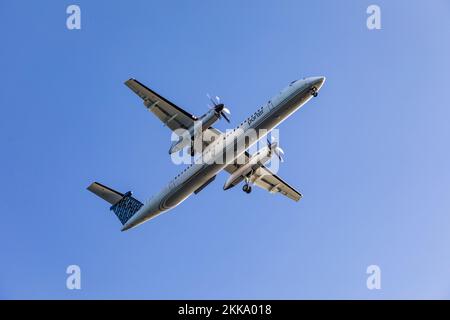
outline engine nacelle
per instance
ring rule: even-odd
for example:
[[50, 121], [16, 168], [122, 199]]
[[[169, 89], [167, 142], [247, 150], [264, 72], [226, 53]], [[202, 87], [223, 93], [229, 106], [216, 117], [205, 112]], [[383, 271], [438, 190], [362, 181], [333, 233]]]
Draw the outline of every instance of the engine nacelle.
[[193, 142], [195, 138], [199, 138], [205, 130], [212, 126], [221, 116], [221, 112], [223, 112], [224, 106], [222, 105], [217, 105], [212, 109], [207, 112], [202, 116], [187, 130], [186, 130], [182, 136], [179, 136], [179, 140], [173, 142], [169, 150], [169, 154], [171, 154], [179, 151]]
[[[233, 187], [239, 183], [244, 179], [246, 179], [246, 183], [251, 182], [252, 177], [257, 170], [267, 162], [268, 162], [274, 153], [282, 163], [282, 154], [284, 154], [283, 150], [279, 147], [277, 142], [273, 141], [272, 143], [268, 140], [268, 145], [260, 150], [249, 158], [248, 162], [240, 167], [234, 172], [230, 176], [225, 183], [223, 189], [225, 190], [229, 189]], [[249, 187], [247, 184], [247, 188]]]
[[262, 149], [252, 156], [246, 164], [242, 166], [230, 175], [230, 176], [225, 183], [223, 189], [227, 190], [233, 187], [242, 181], [245, 177], [252, 178], [249, 176], [259, 168], [265, 163], [270, 160], [271, 156], [272, 156], [272, 152], [269, 146]]

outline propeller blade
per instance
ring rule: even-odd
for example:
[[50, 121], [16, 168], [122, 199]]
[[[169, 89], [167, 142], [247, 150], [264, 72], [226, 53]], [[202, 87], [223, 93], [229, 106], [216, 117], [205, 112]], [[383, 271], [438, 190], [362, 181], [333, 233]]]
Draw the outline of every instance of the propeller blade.
[[224, 112], [221, 112], [221, 117], [222, 115], [224, 119], [229, 123], [230, 123], [230, 119], [228, 118]]
[[207, 93], [207, 96], [210, 101], [213, 105], [215, 107], [217, 104], [215, 100], [208, 94], [210, 93]]
[[[282, 156], [283, 154], [284, 156], [284, 152], [280, 147], [276, 146], [274, 150], [274, 152], [277, 156], [280, 161], [280, 162], [284, 162], [284, 160]], [[271, 151], [271, 148], [273, 144], [269, 144], [269, 148]], [[274, 141], [273, 143], [275, 143]]]

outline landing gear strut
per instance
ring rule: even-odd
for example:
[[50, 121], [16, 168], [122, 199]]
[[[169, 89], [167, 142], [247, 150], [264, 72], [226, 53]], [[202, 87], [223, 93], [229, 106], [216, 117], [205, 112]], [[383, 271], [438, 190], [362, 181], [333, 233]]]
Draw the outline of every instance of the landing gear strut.
[[317, 89], [316, 87], [312, 87], [310, 90], [312, 96], [313, 95], [315, 97], [319, 96], [318, 95]]
[[194, 141], [195, 140], [191, 140], [190, 153], [191, 157], [194, 157], [195, 156]]
[[247, 183], [243, 185], [242, 190], [248, 194], [250, 194], [252, 190], [252, 187]]

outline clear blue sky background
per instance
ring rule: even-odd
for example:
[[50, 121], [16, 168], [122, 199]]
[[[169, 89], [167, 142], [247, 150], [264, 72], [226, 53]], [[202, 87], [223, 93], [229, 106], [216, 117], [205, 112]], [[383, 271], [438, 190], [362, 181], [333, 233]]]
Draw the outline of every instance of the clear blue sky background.
[[[0, 298], [142, 298], [157, 299], [176, 298], [450, 298], [450, 191], [449, 148], [450, 2], [442, 1], [19, 1], [0, 1], [0, 64], [1, 222]], [[133, 76], [194, 114], [200, 115], [207, 111], [205, 93], [220, 95], [232, 111], [232, 126], [240, 122], [293, 79], [324, 74], [328, 79], [320, 94], [281, 126], [280, 139], [287, 156], [279, 173], [305, 195], [299, 203], [257, 189], [249, 196], [237, 188], [224, 192], [225, 173], [198, 195], [193, 196], [174, 210], [129, 232], [121, 233], [119, 222], [103, 201], [84, 189], [95, 179], [121, 191], [133, 190], [137, 198], [144, 200], [161, 189], [181, 168], [173, 165], [168, 154], [170, 134], [122, 82]], [[382, 9], [382, 31], [369, 31], [366, 27], [366, 7], [375, 2]], [[66, 266], [77, 263], [82, 269], [82, 291], [66, 290]], [[74, 2], [82, 7], [82, 30], [66, 30], [66, 7]], [[382, 290], [366, 289], [366, 268], [373, 263], [382, 269]], [[223, 121], [216, 127], [226, 129]]]

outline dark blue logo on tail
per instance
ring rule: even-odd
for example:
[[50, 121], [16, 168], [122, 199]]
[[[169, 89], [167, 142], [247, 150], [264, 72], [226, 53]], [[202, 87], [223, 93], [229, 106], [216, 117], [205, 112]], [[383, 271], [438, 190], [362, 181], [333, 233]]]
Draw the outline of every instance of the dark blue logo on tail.
[[116, 215], [123, 225], [143, 206], [143, 203], [132, 197], [132, 192], [130, 191], [125, 193], [122, 199], [110, 208]]

